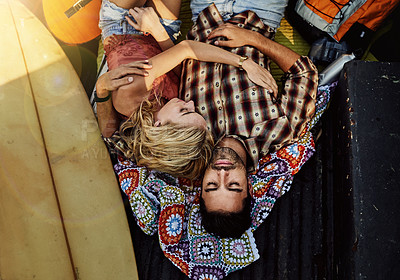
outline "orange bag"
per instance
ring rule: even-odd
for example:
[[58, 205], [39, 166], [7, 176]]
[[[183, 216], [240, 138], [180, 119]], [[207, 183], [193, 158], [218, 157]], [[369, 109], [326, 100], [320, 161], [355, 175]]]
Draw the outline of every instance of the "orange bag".
[[362, 24], [373, 31], [375, 31], [386, 17], [392, 12], [395, 7], [399, 4], [400, 0], [324, 0], [299, 0], [296, 5], [295, 11], [311, 24], [319, 29], [328, 33], [334, 39], [339, 42], [341, 39], [355, 22], [358, 22]]

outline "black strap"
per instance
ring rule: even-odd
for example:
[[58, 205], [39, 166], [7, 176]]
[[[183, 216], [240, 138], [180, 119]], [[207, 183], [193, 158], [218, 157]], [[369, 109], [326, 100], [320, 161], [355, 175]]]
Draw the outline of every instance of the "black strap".
[[69, 18], [85, 6], [90, 2], [93, 0], [79, 0], [71, 7], [66, 11], [63, 13]]
[[112, 91], [109, 91], [109, 92], [108, 96], [107, 96], [103, 98], [98, 97], [97, 95], [97, 91], [94, 91], [94, 99], [93, 101], [97, 103], [105, 102], [109, 100], [110, 99], [112, 95]]

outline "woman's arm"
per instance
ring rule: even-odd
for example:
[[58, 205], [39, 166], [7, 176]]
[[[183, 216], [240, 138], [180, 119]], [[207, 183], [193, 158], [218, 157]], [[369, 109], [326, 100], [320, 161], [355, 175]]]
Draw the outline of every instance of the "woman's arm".
[[[129, 24], [133, 26], [137, 30], [144, 32], [146, 35], [151, 34], [155, 40], [156, 40], [162, 51], [164, 51], [174, 46], [174, 42], [172, 41], [164, 27], [160, 22], [159, 17], [153, 7], [149, 7], [143, 8], [136, 7], [129, 10], [130, 15], [134, 18], [135, 22], [127, 16], [126, 18]], [[180, 64], [173, 69], [173, 70], [179, 79], [181, 72]], [[165, 8], [161, 10], [170, 17], [175, 17], [171, 12], [169, 13], [166, 12], [167, 9]], [[160, 10], [161, 8], [159, 2], [158, 0], [157, 5]], [[178, 2], [174, 5], [180, 5], [180, 1], [175, 1]]]
[[130, 15], [133, 17], [135, 21], [128, 17], [126, 17], [129, 24], [133, 26], [136, 30], [141, 31], [148, 34], [151, 34], [158, 43], [162, 50], [163, 51], [167, 50], [174, 45], [167, 32], [160, 22], [160, 20], [158, 16], [152, 7], [140, 8], [141, 7], [136, 7], [129, 10]]
[[[122, 86], [129, 84], [133, 81], [133, 78], [126, 76], [134, 74], [144, 76], [148, 75], [146, 70], [151, 69], [152, 66], [145, 61], [136, 61], [119, 67], [103, 74], [98, 79], [96, 83], [96, 92], [98, 98], [104, 98], [108, 96], [115, 90]], [[99, 126], [101, 133], [104, 137], [111, 137], [114, 132], [119, 128], [119, 119], [113, 106], [111, 98], [103, 102], [97, 102], [97, 115]]]
[[[149, 59], [153, 67], [149, 72], [149, 76], [145, 78], [146, 86], [149, 90], [154, 79], [170, 71], [176, 66], [186, 59], [194, 59], [209, 62], [228, 64], [239, 68], [240, 56], [212, 45], [200, 42], [188, 40], [185, 40], [171, 48]], [[243, 63], [242, 67], [247, 73], [250, 79], [255, 83], [266, 88], [272, 92], [276, 92], [277, 88], [276, 82], [268, 71], [250, 59], [246, 59]]]

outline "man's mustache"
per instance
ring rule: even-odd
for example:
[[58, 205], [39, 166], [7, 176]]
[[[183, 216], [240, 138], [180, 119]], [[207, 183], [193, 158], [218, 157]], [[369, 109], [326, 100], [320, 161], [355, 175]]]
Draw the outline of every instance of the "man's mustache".
[[218, 171], [223, 170], [227, 171], [232, 170], [237, 168], [237, 164], [231, 165], [218, 165], [212, 164], [210, 165], [211, 169], [216, 170]]

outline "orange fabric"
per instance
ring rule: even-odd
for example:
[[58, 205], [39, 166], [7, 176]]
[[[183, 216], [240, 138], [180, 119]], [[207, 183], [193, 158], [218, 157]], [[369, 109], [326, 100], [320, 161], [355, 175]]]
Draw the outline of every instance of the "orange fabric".
[[395, 8], [400, 2], [399, 0], [375, 0], [372, 4], [370, 9], [367, 10], [358, 20], [358, 22], [364, 25], [370, 29], [375, 31], [383, 21]]
[[328, 0], [323, 1], [317, 0], [304, 0], [304, 2], [308, 8], [327, 22], [327, 23], [331, 23], [333, 22], [333, 18], [338, 17], [339, 17], [339, 8], [341, 8], [349, 1], [347, 0], [336, 0], [337, 6], [330, 1]]
[[[367, 0], [360, 8], [341, 25], [338, 31], [333, 37], [339, 42], [341, 39], [355, 22], [358, 22], [364, 25], [371, 30], [375, 31], [383, 21], [393, 10], [399, 4], [400, 0]], [[331, 0], [304, 0], [305, 5], [329, 24], [333, 23], [333, 18], [340, 18], [339, 8], [344, 6], [350, 0], [336, 0], [334, 4]]]
[[373, 9], [372, 5], [375, 0], [369, 0], [363, 5], [349, 18], [342, 24], [337, 32], [334, 37], [337, 41], [340, 41], [341, 39], [355, 22], [357, 22], [360, 17], [368, 11], [368, 10]]

